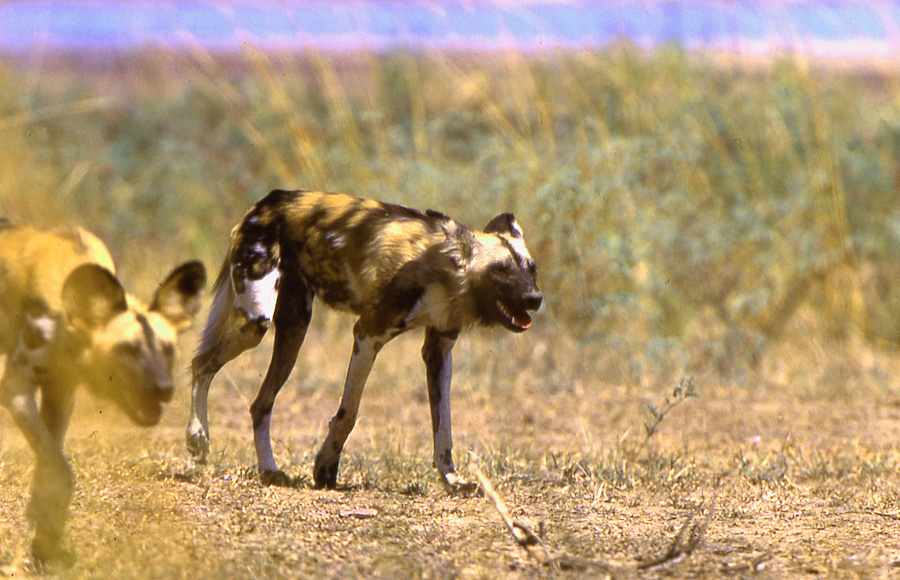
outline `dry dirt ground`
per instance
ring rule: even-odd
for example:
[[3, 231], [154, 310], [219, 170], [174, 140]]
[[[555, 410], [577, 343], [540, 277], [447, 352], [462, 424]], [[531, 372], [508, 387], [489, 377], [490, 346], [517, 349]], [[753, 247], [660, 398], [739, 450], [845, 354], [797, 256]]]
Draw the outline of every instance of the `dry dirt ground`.
[[[278, 461], [297, 481], [293, 488], [261, 487], [256, 480], [248, 407], [267, 362], [265, 346], [231, 364], [214, 383], [210, 409], [213, 443], [211, 463], [201, 469], [188, 459], [182, 443], [188, 403], [187, 377], [160, 427], [146, 431], [133, 426], [109, 405], [81, 397], [67, 444], [78, 482], [66, 539], [78, 560], [70, 567], [35, 568], [28, 558], [28, 527], [23, 517], [32, 467], [31, 453], [6, 414], [0, 415], [0, 577], [127, 578], [655, 578], [900, 578], [900, 424], [899, 355], [851, 347], [814, 346], [799, 354], [794, 344], [769, 352], [760, 368], [742, 377], [695, 376], [696, 397], [675, 404], [647, 437], [648, 403], [666, 411], [674, 382], [591, 377], [590, 352], [538, 332], [512, 338], [491, 334], [465, 339], [457, 350], [454, 402], [455, 454], [461, 473], [471, 478], [474, 466], [483, 471], [516, 519], [530, 526], [544, 543], [528, 552], [516, 545], [491, 502], [483, 497], [448, 497], [430, 466], [430, 426], [417, 337], [402, 338], [383, 350], [363, 401], [360, 420], [348, 443], [336, 492], [310, 488], [311, 460], [338, 401], [350, 334], [341, 323], [338, 331], [322, 324], [312, 330], [296, 371], [277, 402], [273, 430]], [[662, 564], [647, 566], [673, 548], [686, 548]]]

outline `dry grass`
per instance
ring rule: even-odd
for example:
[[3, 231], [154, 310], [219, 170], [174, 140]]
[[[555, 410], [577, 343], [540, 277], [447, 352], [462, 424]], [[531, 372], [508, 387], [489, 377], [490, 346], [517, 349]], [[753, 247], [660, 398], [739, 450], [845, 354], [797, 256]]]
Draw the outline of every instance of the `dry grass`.
[[[558, 565], [549, 567], [518, 549], [487, 499], [447, 497], [429, 465], [431, 438], [416, 338], [400, 339], [383, 352], [363, 402], [360, 421], [348, 444], [338, 492], [310, 489], [312, 455], [338, 399], [343, 363], [330, 353], [347, 346], [347, 320], [329, 317], [312, 331], [294, 376], [278, 401], [273, 429], [277, 460], [300, 481], [294, 489], [265, 488], [256, 483], [248, 407], [266, 364], [267, 346], [234, 362], [214, 385], [211, 409], [213, 448], [211, 465], [201, 469], [190, 463], [182, 446], [188, 391], [181, 390], [161, 428], [142, 432], [102, 403], [81, 400], [68, 445], [79, 481], [67, 535], [79, 558], [73, 568], [36, 571], [28, 565], [24, 509], [31, 459], [25, 443], [8, 422], [0, 423], [0, 563], [4, 576], [83, 578], [353, 578], [686, 577], [758, 576], [763, 577], [890, 577], [900, 572], [900, 398], [878, 387], [881, 375], [900, 371], [900, 359], [866, 350], [821, 347], [812, 352], [793, 347], [790, 368], [814, 376], [813, 367], [828, 363], [836, 373], [814, 385], [795, 386], [757, 376], [750, 389], [704, 379], [697, 382], [698, 397], [674, 408], [647, 439], [648, 403], [660, 405], [671, 390], [586, 382], [580, 389], [549, 389], [533, 379], [557, 373], [534, 358], [534, 347], [551, 338], [537, 329], [517, 338], [483, 333], [465, 339], [459, 350], [454, 399], [456, 458], [463, 474], [482, 469], [515, 517], [537, 532]], [[687, 520], [706, 512], [715, 500], [715, 513], [699, 545], [687, 556], [637, 572], [637, 566], [664, 555]], [[577, 348], [566, 357], [591, 356]], [[842, 389], [845, 382], [858, 382], [854, 390]]]

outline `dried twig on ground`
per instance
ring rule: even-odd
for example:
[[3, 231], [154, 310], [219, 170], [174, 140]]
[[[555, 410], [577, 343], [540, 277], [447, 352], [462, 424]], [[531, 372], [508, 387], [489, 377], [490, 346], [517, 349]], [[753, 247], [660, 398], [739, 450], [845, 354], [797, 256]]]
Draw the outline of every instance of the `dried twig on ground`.
[[552, 556], [541, 538], [526, 524], [518, 520], [513, 519], [506, 505], [478, 466], [472, 464], [471, 468], [485, 496], [491, 501], [516, 544], [542, 565], [557, 569], [587, 569], [604, 570], [609, 576], [667, 565], [681, 561], [692, 553], [701, 543], [715, 512], [715, 496], [706, 511], [706, 515], [698, 522], [696, 512], [687, 519], [666, 550], [661, 556], [641, 562], [634, 566], [619, 566], [600, 561], [566, 555]]
[[[551, 559], [548, 551], [541, 540], [528, 525], [512, 518], [505, 504], [493, 488], [490, 482], [475, 464], [471, 468], [477, 479], [485, 496], [490, 499], [514, 540], [522, 549], [546, 565]], [[542, 553], [537, 557], [532, 551], [535, 546], [539, 546]]]
[[664, 553], [658, 557], [639, 563], [636, 567], [641, 570], [657, 567], [680, 561], [689, 555], [698, 547], [704, 536], [715, 511], [715, 496], [707, 509], [705, 517], [697, 522], [696, 513], [691, 515], [685, 522]]

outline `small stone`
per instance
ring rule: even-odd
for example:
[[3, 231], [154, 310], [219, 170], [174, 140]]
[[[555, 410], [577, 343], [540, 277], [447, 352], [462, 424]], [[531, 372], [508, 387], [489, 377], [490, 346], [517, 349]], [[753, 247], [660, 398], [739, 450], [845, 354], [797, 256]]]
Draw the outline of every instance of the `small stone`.
[[352, 509], [342, 510], [338, 513], [342, 517], [355, 517], [360, 519], [364, 519], [376, 517], [378, 513], [377, 510], [370, 508], [361, 508], [357, 509]]

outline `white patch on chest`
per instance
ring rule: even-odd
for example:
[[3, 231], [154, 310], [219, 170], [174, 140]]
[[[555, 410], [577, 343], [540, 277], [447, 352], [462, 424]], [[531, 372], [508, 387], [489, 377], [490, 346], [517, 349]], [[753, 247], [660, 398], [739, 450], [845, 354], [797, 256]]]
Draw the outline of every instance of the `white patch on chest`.
[[457, 303], [459, 298], [441, 284], [431, 284], [410, 311], [404, 320], [406, 327], [411, 329], [423, 326], [433, 327], [441, 331], [445, 331], [462, 328], [469, 325], [469, 321], [460, 319], [461, 313]]
[[247, 315], [248, 319], [253, 320], [263, 317], [267, 320], [271, 320], [273, 316], [277, 299], [277, 284], [280, 278], [280, 273], [276, 268], [258, 280], [244, 280], [244, 293], [235, 293], [234, 305]]

